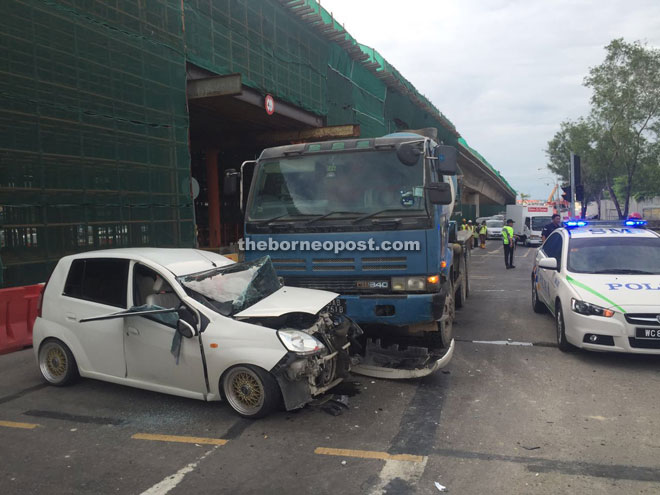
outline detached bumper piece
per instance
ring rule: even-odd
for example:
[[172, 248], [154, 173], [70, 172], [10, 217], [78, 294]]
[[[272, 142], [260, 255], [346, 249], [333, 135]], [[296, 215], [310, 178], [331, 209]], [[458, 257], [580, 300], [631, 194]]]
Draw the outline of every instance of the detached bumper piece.
[[382, 347], [380, 339], [367, 342], [366, 353], [359, 363], [352, 367], [352, 372], [370, 377], [394, 379], [408, 379], [426, 376], [444, 367], [451, 361], [456, 343], [452, 338], [450, 346], [443, 354], [438, 354], [437, 349], [430, 353], [427, 347], [420, 347], [410, 346], [400, 351], [398, 344], [387, 347]]

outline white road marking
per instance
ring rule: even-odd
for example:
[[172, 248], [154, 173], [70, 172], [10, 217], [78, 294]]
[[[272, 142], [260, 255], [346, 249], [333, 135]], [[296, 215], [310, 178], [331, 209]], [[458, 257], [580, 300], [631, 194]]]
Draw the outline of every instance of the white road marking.
[[422, 462], [410, 462], [394, 460], [386, 460], [384, 465], [379, 474], [379, 479], [376, 485], [370, 490], [369, 495], [383, 495], [388, 484], [393, 480], [398, 478], [413, 486], [421, 479], [429, 457], [424, 456]]
[[196, 460], [196, 461], [185, 466], [175, 473], [169, 476], [142, 493], [141, 495], [165, 495], [175, 488], [181, 483], [186, 475], [195, 469], [199, 463], [203, 460], [218, 448], [217, 446], [208, 451]]
[[471, 342], [473, 343], [480, 344], [501, 345], [522, 346], [533, 346], [533, 343], [527, 342], [510, 341], [506, 340], [494, 341], [481, 341], [475, 340]]

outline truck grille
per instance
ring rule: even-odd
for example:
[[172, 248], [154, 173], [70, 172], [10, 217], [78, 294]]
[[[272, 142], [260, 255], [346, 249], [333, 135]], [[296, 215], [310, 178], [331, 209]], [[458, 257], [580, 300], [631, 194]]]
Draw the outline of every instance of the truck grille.
[[660, 322], [657, 317], [660, 315], [652, 313], [640, 314], [633, 314], [627, 313], [624, 315], [627, 322], [635, 325], [646, 326], [660, 326]]
[[341, 294], [360, 293], [390, 293], [389, 289], [358, 288], [357, 284], [359, 280], [371, 280], [369, 279], [343, 278], [337, 277], [284, 277], [284, 284], [289, 286], [314, 289], [336, 292]]

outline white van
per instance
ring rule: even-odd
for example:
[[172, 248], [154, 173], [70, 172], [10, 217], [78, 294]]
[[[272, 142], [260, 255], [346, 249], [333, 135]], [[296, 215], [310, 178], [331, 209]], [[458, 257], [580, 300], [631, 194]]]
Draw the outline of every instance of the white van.
[[518, 242], [522, 243], [526, 246], [542, 244], [541, 232], [544, 226], [550, 223], [554, 210], [552, 206], [527, 205], [507, 205], [506, 210], [506, 218], [514, 220], [514, 232], [518, 237]]

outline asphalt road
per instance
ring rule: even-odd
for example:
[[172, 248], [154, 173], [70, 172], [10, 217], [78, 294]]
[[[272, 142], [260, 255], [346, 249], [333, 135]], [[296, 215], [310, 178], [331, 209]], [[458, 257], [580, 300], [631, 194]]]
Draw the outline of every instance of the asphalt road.
[[656, 357], [587, 353], [561, 353], [554, 345], [554, 324], [551, 316], [533, 314], [530, 301], [530, 275], [534, 250], [520, 247], [516, 252], [516, 269], [505, 271], [500, 242], [491, 241], [486, 250], [475, 250], [471, 266], [471, 292], [465, 308], [459, 310], [455, 329], [458, 342], [453, 361], [444, 371], [417, 381], [385, 381], [356, 376], [341, 389], [350, 395], [350, 408], [336, 417], [315, 406], [292, 413], [281, 412], [259, 421], [240, 420], [227, 405], [168, 396], [90, 380], [62, 389], [43, 385], [31, 349], [0, 357], [0, 494], [13, 494], [309, 494], [439, 494], [436, 481], [455, 494], [608, 494], [660, 494], [660, 359]]

